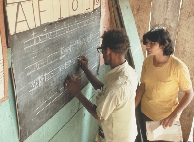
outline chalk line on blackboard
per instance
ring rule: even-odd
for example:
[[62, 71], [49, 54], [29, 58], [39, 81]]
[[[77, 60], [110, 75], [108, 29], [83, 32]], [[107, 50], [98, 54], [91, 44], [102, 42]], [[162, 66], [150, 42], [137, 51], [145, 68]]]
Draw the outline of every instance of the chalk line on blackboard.
[[[37, 114], [35, 115], [37, 115], [43, 111], [45, 109], [58, 98], [66, 92], [66, 91], [68, 91], [63, 88], [59, 89], [62, 90], [64, 89], [64, 92], [62, 92], [53, 99], [53, 97], [56, 95], [54, 95], [50, 97], [48, 98], [50, 99], [48, 99], [41, 104], [35, 111], [39, 111], [35, 113]], [[77, 75], [77, 77], [79, 80], [85, 75], [83, 71], [82, 71], [80, 75]], [[70, 78], [68, 79], [72, 78], [72, 74], [68, 73], [67, 78]], [[46, 103], [50, 100], [52, 99], [52, 101], [45, 106], [44, 105], [46, 104], [44, 103]], [[42, 106], [43, 106], [45, 107], [43, 109]], [[92, 69], [95, 67], [90, 68]]]
[[[65, 24], [65, 27], [57, 29], [59, 28], [55, 27], [54, 31], [46, 32], [48, 30], [44, 30], [45, 34], [41, 34], [37, 36], [33, 36], [35, 35], [34, 30], [32, 34], [33, 37], [23, 42], [24, 44], [24, 49], [28, 48], [41, 43], [46, 42], [46, 41], [63, 35], [67, 33], [68, 32], [72, 33], [75, 30], [79, 30], [79, 28], [91, 25], [96, 22], [96, 17], [93, 17], [87, 20], [82, 21], [77, 24], [74, 24], [70, 25], [68, 23], [67, 27]], [[79, 25], [79, 24], [83, 25], [84, 22], [84, 26], [80, 26]], [[72, 27], [74, 28], [70, 30], [69, 29]], [[75, 26], [75, 25], [76, 25], [76, 29]], [[64, 30], [67, 29], [68, 29], [68, 30]]]
[[[43, 108], [39, 111], [35, 114], [37, 115], [45, 109], [58, 98], [63, 94], [65, 93], [63, 91], [62, 93], [58, 95], [50, 102]], [[49, 100], [45, 101], [44, 103], [48, 101]], [[53, 94], [53, 96], [54, 96], [54, 95]], [[40, 108], [40, 107], [39, 106], [39, 108]]]

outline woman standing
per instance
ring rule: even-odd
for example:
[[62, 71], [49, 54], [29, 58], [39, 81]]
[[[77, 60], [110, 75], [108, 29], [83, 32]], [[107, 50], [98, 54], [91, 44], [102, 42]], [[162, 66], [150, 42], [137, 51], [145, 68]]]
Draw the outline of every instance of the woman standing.
[[[160, 121], [164, 128], [172, 126], [173, 122], [179, 118], [182, 112], [188, 105], [191, 101], [194, 95], [191, 81], [188, 68], [181, 60], [176, 57], [172, 55], [174, 51], [174, 49], [169, 33], [165, 28], [161, 27], [157, 27], [149, 31], [143, 35], [143, 44], [146, 45], [146, 49], [149, 56], [145, 58], [142, 69], [141, 78], [141, 83], [137, 90], [135, 101], [136, 101], [136, 107], [141, 101], [141, 105], [142, 119], [145, 121], [149, 121], [151, 120], [156, 121]], [[184, 91], [184, 95], [178, 103], [178, 94], [179, 88]], [[144, 134], [146, 130], [144, 125]]]

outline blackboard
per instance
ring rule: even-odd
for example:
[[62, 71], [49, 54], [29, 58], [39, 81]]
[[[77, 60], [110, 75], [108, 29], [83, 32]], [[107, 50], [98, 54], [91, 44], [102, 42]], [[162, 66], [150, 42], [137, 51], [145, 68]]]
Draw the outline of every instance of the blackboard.
[[82, 88], [88, 83], [88, 81], [85, 75], [78, 65], [77, 58], [81, 55], [86, 56], [89, 60], [89, 69], [92, 70], [93, 74], [96, 74], [99, 66], [99, 54], [96, 49], [100, 44], [100, 7], [92, 12], [67, 18], [60, 21], [43, 25], [34, 29], [13, 35], [9, 37], [12, 50], [12, 67], [14, 79], [17, 110], [20, 139], [22, 142], [53, 116], [73, 98], [64, 88], [63, 85], [65, 77], [69, 74], [73, 74], [77, 75], [81, 82]]

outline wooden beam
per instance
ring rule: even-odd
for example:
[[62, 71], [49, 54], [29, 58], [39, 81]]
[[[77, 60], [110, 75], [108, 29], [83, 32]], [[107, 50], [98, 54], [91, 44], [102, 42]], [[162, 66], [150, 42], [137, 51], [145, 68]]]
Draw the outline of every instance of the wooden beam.
[[3, 79], [4, 77], [3, 81], [4, 80], [3, 84], [4, 82], [4, 96], [1, 100], [0, 98], [0, 103], [7, 100], [8, 96], [8, 65], [7, 54], [7, 50], [6, 37], [5, 32], [4, 17], [4, 11], [3, 0], [0, 0], [0, 36], [1, 42], [0, 40], [2, 47], [2, 49], [1, 48], [0, 46], [0, 50], [2, 50], [2, 54], [3, 55], [0, 55], [1, 56], [3, 57]]
[[140, 41], [137, 30], [135, 23], [135, 21], [131, 10], [130, 5], [128, 0], [118, 0], [118, 2], [120, 9], [123, 21], [124, 27], [126, 31], [129, 38], [130, 43], [130, 47], [131, 53], [133, 59], [134, 65], [138, 75], [138, 76], [140, 80], [142, 66], [143, 64], [144, 57], [141, 46]]

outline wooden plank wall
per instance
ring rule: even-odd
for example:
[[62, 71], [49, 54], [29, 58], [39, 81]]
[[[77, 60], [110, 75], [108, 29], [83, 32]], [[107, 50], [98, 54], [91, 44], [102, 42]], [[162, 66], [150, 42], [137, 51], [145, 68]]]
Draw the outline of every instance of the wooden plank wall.
[[170, 32], [171, 36], [173, 42], [175, 42], [176, 34], [177, 34], [178, 22], [179, 15], [180, 3], [181, 0], [153, 0], [152, 3], [151, 15], [150, 28], [154, 28], [156, 26], [162, 26], [166, 27], [169, 32]]
[[[180, 12], [180, 18], [179, 22], [178, 31], [175, 48], [175, 55], [181, 59], [183, 61], [184, 61], [189, 68], [192, 82], [194, 88], [194, 63], [193, 65], [194, 57], [194, 13], [194, 1], [192, 0], [183, 0], [182, 2], [182, 6]], [[182, 127], [184, 134], [184, 140], [187, 140], [188, 137], [190, 132], [192, 123], [194, 123], [192, 120], [193, 120], [194, 112], [194, 100], [192, 100], [192, 101], [188, 107], [184, 110], [182, 116], [181, 114], [181, 119]]]
[[[143, 34], [149, 29], [148, 27], [152, 28], [155, 26], [166, 26], [170, 33], [173, 40], [175, 44], [175, 56], [176, 56], [186, 63], [189, 69], [193, 85], [194, 87], [194, 66], [193, 62], [194, 58], [194, 39], [193, 41], [194, 33], [194, 1], [192, 0], [137, 0], [139, 1], [133, 0], [129, 0], [131, 8], [133, 13], [140, 39], [142, 39]], [[181, 116], [181, 121], [183, 133], [183, 141], [187, 141], [189, 136], [193, 120], [194, 112], [194, 99], [190, 104], [183, 112]], [[142, 46], [144, 52], [144, 56], [146, 56], [145, 48]], [[179, 97], [180, 98], [182, 97], [182, 93], [180, 90]]]

